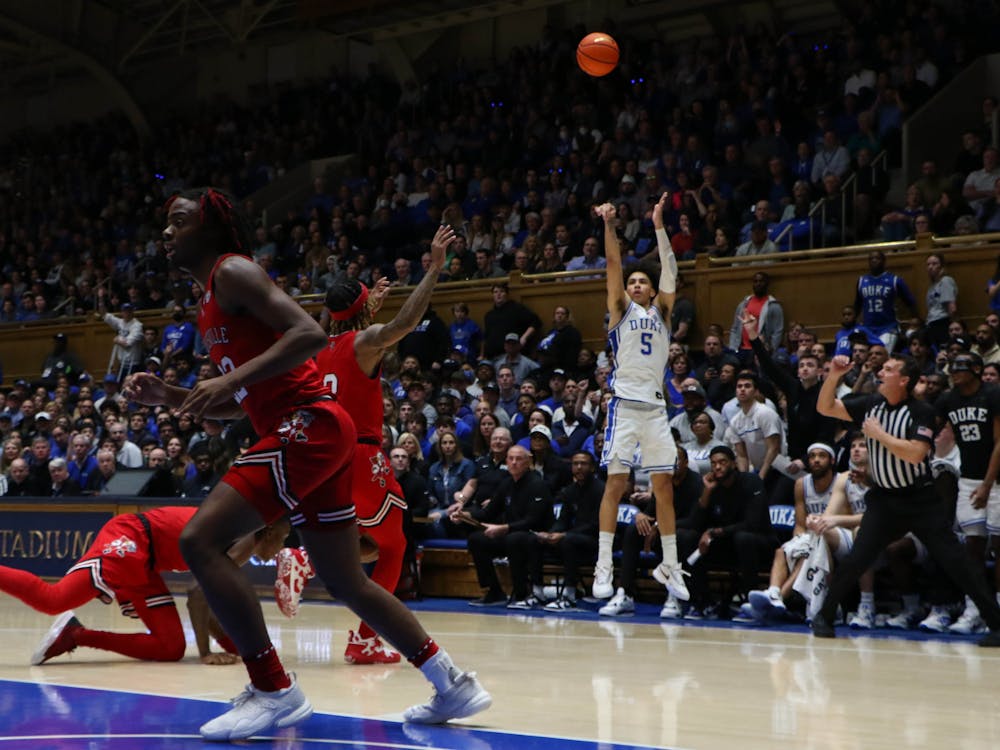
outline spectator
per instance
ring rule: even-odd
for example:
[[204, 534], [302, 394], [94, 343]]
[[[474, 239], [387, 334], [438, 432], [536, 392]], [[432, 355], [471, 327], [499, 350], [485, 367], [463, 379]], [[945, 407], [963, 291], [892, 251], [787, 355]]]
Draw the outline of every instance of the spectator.
[[[737, 569], [739, 593], [744, 597], [755, 588], [758, 574], [767, 564], [777, 546], [777, 540], [771, 528], [766, 495], [762, 482], [756, 473], [738, 471], [735, 454], [728, 446], [718, 446], [711, 451], [711, 472], [703, 477], [704, 488], [699, 502], [694, 505], [688, 523], [678, 529], [679, 559], [688, 559], [696, 550], [701, 554], [695, 563], [687, 563], [691, 570], [690, 586], [692, 609], [685, 617], [692, 619], [700, 619], [719, 612], [719, 605], [710, 603], [707, 576], [708, 570]], [[721, 616], [727, 615], [723, 601]]]
[[116, 460], [123, 468], [140, 468], [143, 464], [142, 454], [137, 444], [127, 439], [127, 428], [124, 422], [116, 421], [110, 425], [109, 436], [115, 445], [116, 455]]
[[47, 488], [49, 492], [41, 493], [52, 497], [76, 497], [82, 494], [81, 488], [77, 481], [70, 477], [66, 460], [62, 458], [53, 458], [48, 464], [48, 470], [51, 480]]
[[926, 266], [929, 279], [929, 286], [926, 295], [927, 313], [926, 326], [930, 343], [939, 348], [949, 340], [948, 326], [957, 315], [957, 299], [958, 289], [954, 279], [944, 273], [944, 257], [939, 253], [931, 253], [926, 260]]
[[594, 476], [595, 461], [589, 453], [577, 452], [572, 455], [571, 464], [572, 480], [559, 494], [557, 498], [561, 506], [559, 514], [550, 531], [538, 531], [534, 538], [541, 547], [534, 555], [535, 569], [532, 575], [532, 581], [540, 585], [542, 581], [543, 550], [556, 551], [562, 563], [562, 587], [559, 597], [545, 605], [545, 611], [556, 612], [576, 609], [577, 589], [581, 566], [591, 563], [597, 551], [598, 516], [605, 483]]
[[516, 332], [509, 332], [504, 338], [504, 354], [494, 360], [493, 364], [498, 374], [502, 368], [508, 368], [513, 372], [515, 383], [520, 383], [531, 373], [539, 368], [539, 364], [525, 356], [521, 352], [522, 348], [521, 339]]
[[134, 317], [134, 306], [130, 303], [123, 303], [121, 307], [121, 318], [110, 313], [105, 313], [103, 319], [115, 332], [114, 345], [111, 357], [112, 366], [117, 362], [117, 371], [119, 379], [140, 369], [143, 361], [143, 327], [140, 321]]
[[540, 339], [536, 350], [536, 354], [542, 367], [567, 371], [575, 367], [582, 343], [582, 338], [580, 332], [573, 323], [572, 316], [568, 307], [564, 305], [557, 305], [553, 312], [552, 328]]
[[920, 215], [927, 214], [922, 193], [916, 184], [912, 184], [907, 188], [905, 205], [899, 209], [886, 213], [881, 220], [881, 229], [884, 241], [897, 241], [912, 238], [915, 228], [914, 220]]
[[831, 174], [842, 180], [850, 170], [850, 156], [847, 149], [841, 144], [835, 131], [827, 130], [823, 135], [822, 148], [817, 151], [813, 162], [810, 180], [815, 186], [819, 187], [826, 176]]
[[503, 353], [506, 334], [513, 332], [518, 335], [522, 347], [526, 349], [541, 326], [541, 322], [537, 315], [523, 304], [509, 300], [509, 286], [505, 283], [493, 284], [492, 291], [494, 306], [486, 314], [484, 320], [485, 327], [483, 349], [483, 356], [489, 359], [495, 359]]
[[599, 255], [600, 249], [597, 239], [593, 237], [589, 237], [584, 241], [582, 249], [582, 255], [571, 258], [566, 264], [566, 271], [595, 270], [605, 269], [607, 264], [606, 260], [603, 256]]
[[449, 328], [450, 342], [453, 349], [458, 346], [464, 346], [470, 356], [480, 351], [482, 340], [482, 332], [478, 324], [469, 317], [469, 309], [467, 303], [459, 302], [452, 306], [453, 321]]
[[982, 168], [971, 172], [965, 180], [963, 185], [962, 196], [967, 201], [974, 211], [978, 211], [985, 202], [993, 196], [995, 183], [1000, 177], [1000, 165], [998, 165], [998, 150], [990, 145], [982, 151]]
[[160, 345], [165, 363], [169, 362], [178, 354], [192, 355], [197, 333], [195, 326], [185, 319], [187, 311], [183, 305], [174, 304], [171, 315], [173, 322], [165, 327]]
[[115, 453], [111, 450], [102, 449], [98, 451], [96, 455], [97, 463], [97, 470], [92, 472], [88, 477], [88, 481], [84, 488], [85, 494], [92, 495], [102, 494], [109, 480], [113, 477], [117, 470], [115, 458]]
[[19, 458], [12, 461], [7, 479], [6, 489], [4, 493], [4, 497], [32, 497], [42, 494], [41, 488], [37, 486], [28, 464], [24, 459]]
[[41, 383], [47, 388], [53, 388], [59, 375], [64, 375], [75, 381], [85, 370], [76, 355], [67, 350], [67, 337], [65, 333], [59, 332], [53, 338], [55, 343], [52, 351], [44, 360], [41, 372]]
[[758, 321], [758, 333], [765, 347], [772, 352], [777, 351], [784, 334], [784, 313], [780, 302], [769, 293], [770, 276], [766, 272], [758, 271], [752, 277], [752, 294], [747, 296], [737, 305], [730, 331], [729, 348], [738, 353], [740, 363], [746, 366], [750, 365], [753, 358], [752, 349], [748, 335], [743, 328], [742, 320], [748, 312]]
[[457, 511], [451, 515], [454, 523], [471, 522], [480, 528], [469, 536], [468, 547], [476, 567], [479, 584], [486, 591], [481, 598], [470, 603], [477, 606], [494, 606], [507, 602], [507, 598], [500, 584], [493, 566], [493, 558], [506, 555], [510, 563], [513, 592], [508, 606], [518, 609], [530, 609], [540, 602], [528, 590], [530, 551], [534, 544], [534, 532], [547, 530], [552, 525], [552, 499], [548, 486], [530, 467], [530, 452], [519, 446], [513, 446], [508, 450], [507, 459], [508, 475], [498, 488], [491, 501], [483, 507]]
[[566, 394], [562, 401], [562, 415], [561, 419], [553, 421], [551, 429], [553, 440], [558, 447], [558, 454], [562, 457], [568, 459], [575, 457], [592, 431], [593, 423], [589, 416], [577, 413], [577, 396], [573, 394]]
[[194, 465], [194, 473], [182, 485], [182, 496], [188, 498], [202, 498], [207, 496], [221, 478], [221, 474], [215, 470], [213, 458], [207, 441], [203, 441], [191, 449], [190, 455]]
[[982, 359], [985, 364], [989, 364], [1000, 363], [1000, 346], [997, 342], [996, 333], [992, 327], [984, 322], [977, 326], [975, 334], [975, 344], [972, 345], [971, 352], [978, 355]]
[[750, 237], [748, 241], [738, 247], [735, 254], [736, 257], [742, 257], [774, 254], [778, 252], [778, 247], [768, 238], [768, 226], [766, 222], [760, 221], [756, 221], [751, 225]]

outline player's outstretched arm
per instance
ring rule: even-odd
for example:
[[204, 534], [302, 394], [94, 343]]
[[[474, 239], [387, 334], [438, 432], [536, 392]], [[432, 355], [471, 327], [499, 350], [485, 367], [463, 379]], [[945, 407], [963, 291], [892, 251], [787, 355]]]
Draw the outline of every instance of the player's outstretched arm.
[[616, 232], [614, 222], [616, 210], [612, 204], [607, 203], [594, 208], [595, 214], [604, 221], [605, 229], [605, 242], [607, 305], [610, 316], [609, 326], [613, 328], [620, 321], [628, 306], [628, 299], [622, 278], [622, 264], [620, 244]]
[[389, 323], [373, 325], [358, 334], [355, 338], [355, 352], [359, 365], [364, 372], [371, 372], [377, 365], [386, 349], [395, 344], [414, 329], [419, 322], [429, 303], [438, 278], [444, 266], [447, 249], [455, 238], [454, 230], [448, 225], [440, 225], [432, 241], [430, 266], [422, 279], [403, 304], [396, 316]]
[[676, 295], [677, 262], [670, 242], [664, 227], [662, 216], [669, 196], [669, 192], [664, 192], [653, 209], [652, 214], [661, 268], [657, 298], [659, 307], [664, 314], [664, 319], [669, 319]]
[[198, 383], [179, 407], [197, 417], [213, 413], [214, 409], [230, 401], [241, 388], [279, 375], [306, 361], [327, 345], [327, 337], [316, 321], [294, 300], [274, 285], [263, 269], [248, 258], [233, 256], [222, 263], [215, 272], [215, 293], [219, 306], [232, 313], [242, 312], [268, 329], [282, 335], [271, 346], [259, 355], [221, 376]]

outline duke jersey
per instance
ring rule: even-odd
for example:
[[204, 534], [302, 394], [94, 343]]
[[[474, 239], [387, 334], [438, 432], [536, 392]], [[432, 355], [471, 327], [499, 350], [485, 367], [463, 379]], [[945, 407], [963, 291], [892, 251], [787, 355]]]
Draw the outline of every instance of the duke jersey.
[[866, 494], [869, 488], [868, 486], [860, 484], [848, 479], [845, 486], [845, 493], [851, 509], [852, 515], [866, 512]]
[[316, 362], [329, 392], [337, 396], [340, 403], [354, 421], [359, 440], [365, 438], [377, 440], [377, 445], [381, 445], [383, 417], [380, 371], [373, 377], [363, 372], [358, 364], [354, 349], [354, 342], [358, 331], [349, 331], [329, 338], [329, 345], [317, 354]]
[[[230, 258], [243, 256], [227, 254], [219, 257], [210, 275], [199, 306], [198, 326], [210, 357], [223, 373], [230, 372], [269, 348], [282, 336], [250, 316], [229, 314], [218, 305], [214, 291], [214, 276], [217, 269]], [[324, 385], [315, 362], [311, 359], [291, 369], [266, 380], [243, 387], [233, 397], [247, 412], [258, 435], [264, 435], [271, 431], [285, 415], [296, 407], [312, 402], [329, 395], [330, 391]]]
[[861, 308], [862, 325], [876, 334], [897, 330], [898, 325], [895, 308], [896, 294], [911, 306], [915, 304], [913, 296], [906, 284], [901, 278], [892, 273], [886, 271], [878, 276], [867, 274], [859, 278], [856, 296], [856, 305]]
[[954, 388], [941, 395], [935, 406], [939, 417], [952, 425], [956, 443], [961, 457], [961, 477], [968, 479], [981, 480], [985, 477], [994, 445], [993, 423], [996, 416], [1000, 415], [1000, 388], [992, 384], [983, 383], [974, 395], [965, 396]]
[[803, 479], [803, 491], [805, 510], [807, 515], [820, 515], [824, 513], [831, 497], [834, 482], [831, 481], [826, 490], [820, 493], [816, 490], [814, 480], [812, 474], [807, 474]]
[[609, 331], [609, 339], [614, 355], [614, 366], [608, 380], [614, 396], [620, 399], [658, 405], [664, 404], [663, 385], [667, 371], [668, 352], [670, 341], [670, 329], [664, 323], [658, 307], [654, 304], [647, 310], [630, 300], [627, 310], [617, 325]]

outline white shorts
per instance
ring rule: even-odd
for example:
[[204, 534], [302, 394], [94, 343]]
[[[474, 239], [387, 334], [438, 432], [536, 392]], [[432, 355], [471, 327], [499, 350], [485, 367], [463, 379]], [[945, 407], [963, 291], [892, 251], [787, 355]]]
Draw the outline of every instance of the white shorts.
[[958, 478], [958, 494], [956, 504], [955, 521], [961, 532], [967, 536], [986, 536], [989, 523], [988, 512], [992, 506], [993, 533], [1000, 532], [1000, 493], [995, 485], [990, 494], [987, 506], [978, 510], [971, 505], [971, 494], [981, 484], [981, 480]]
[[852, 530], [840, 527], [836, 527], [833, 531], [837, 534], [839, 544], [833, 552], [835, 560], [842, 560], [852, 550], [853, 546], [854, 534]]
[[675, 469], [677, 452], [669, 424], [669, 419], [665, 405], [661, 406], [612, 398], [608, 406], [608, 417], [605, 432], [605, 441], [601, 458], [601, 467], [607, 467], [609, 474], [628, 473], [631, 468], [642, 468], [654, 473], [672, 473]]

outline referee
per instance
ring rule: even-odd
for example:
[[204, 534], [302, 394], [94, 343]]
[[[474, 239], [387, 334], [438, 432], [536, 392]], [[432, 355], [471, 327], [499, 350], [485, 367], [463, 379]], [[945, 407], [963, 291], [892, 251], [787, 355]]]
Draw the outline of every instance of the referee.
[[885, 361], [878, 375], [880, 382], [877, 394], [848, 396], [843, 402], [836, 398], [837, 386], [851, 367], [850, 359], [842, 355], [832, 359], [830, 372], [820, 391], [816, 409], [824, 415], [853, 423], [861, 428], [867, 439], [872, 487], [866, 495], [867, 506], [852, 549], [835, 571], [824, 606], [812, 621], [812, 632], [816, 637], [835, 638], [832, 622], [839, 601], [888, 544], [908, 532], [914, 533], [941, 568], [977, 605], [991, 632], [979, 641], [979, 646], [1000, 647], [1000, 607], [990, 593], [983, 573], [970, 561], [952, 530], [952, 521], [948, 507], [935, 491], [928, 458], [934, 439], [935, 411], [929, 404], [913, 399], [912, 392], [920, 374], [918, 364], [910, 356], [894, 355]]

